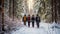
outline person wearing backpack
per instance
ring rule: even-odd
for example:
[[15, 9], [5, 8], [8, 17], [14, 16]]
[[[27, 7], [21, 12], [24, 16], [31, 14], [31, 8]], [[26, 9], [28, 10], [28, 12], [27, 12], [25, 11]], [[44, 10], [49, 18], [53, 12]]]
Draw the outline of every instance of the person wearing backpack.
[[34, 24], [35, 18], [33, 14], [31, 19], [32, 21], [32, 27], [34, 27]]
[[37, 29], [38, 27], [39, 29], [40, 18], [37, 13], [36, 18]]
[[25, 14], [23, 18], [24, 25], [26, 25], [27, 18]]
[[28, 27], [30, 27], [30, 16], [29, 14], [27, 18], [28, 22]]

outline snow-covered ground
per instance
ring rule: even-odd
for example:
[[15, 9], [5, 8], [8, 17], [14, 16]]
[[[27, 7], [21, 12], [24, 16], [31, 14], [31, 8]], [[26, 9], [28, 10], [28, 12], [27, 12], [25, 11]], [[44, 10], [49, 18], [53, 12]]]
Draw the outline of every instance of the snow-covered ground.
[[[40, 23], [40, 27], [38, 29], [35, 22], [35, 27], [33, 28], [31, 24], [29, 28], [28, 25], [25, 26], [24, 25], [21, 27], [20, 28], [17, 27], [18, 29], [16, 31], [13, 30], [13, 31], [10, 32], [10, 34], [60, 34], [60, 28], [59, 25], [55, 24], [55, 23], [51, 24], [50, 23], [44, 23], [42, 22]], [[23, 24], [23, 23], [22, 23]], [[28, 24], [28, 23], [27, 23]]]

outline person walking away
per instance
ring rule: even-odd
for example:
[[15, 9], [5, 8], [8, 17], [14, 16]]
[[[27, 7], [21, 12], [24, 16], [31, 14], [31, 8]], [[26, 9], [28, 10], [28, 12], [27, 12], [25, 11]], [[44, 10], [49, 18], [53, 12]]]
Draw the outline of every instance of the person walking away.
[[31, 19], [32, 21], [32, 27], [34, 27], [34, 24], [35, 18], [33, 14]]
[[39, 26], [40, 18], [37, 14], [36, 19], [37, 28], [39, 28]]
[[27, 18], [25, 14], [23, 18], [24, 25], [26, 25]]
[[30, 16], [29, 14], [27, 18], [28, 20], [28, 27], [30, 27]]

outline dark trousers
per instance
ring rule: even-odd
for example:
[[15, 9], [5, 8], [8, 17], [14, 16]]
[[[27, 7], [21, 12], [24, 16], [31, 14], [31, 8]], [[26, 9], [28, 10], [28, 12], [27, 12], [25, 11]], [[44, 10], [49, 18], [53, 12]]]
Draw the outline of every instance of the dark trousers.
[[34, 27], [34, 22], [32, 22], [32, 27]]
[[30, 27], [30, 20], [28, 23], [28, 27]]
[[39, 22], [37, 22], [37, 28], [39, 28]]

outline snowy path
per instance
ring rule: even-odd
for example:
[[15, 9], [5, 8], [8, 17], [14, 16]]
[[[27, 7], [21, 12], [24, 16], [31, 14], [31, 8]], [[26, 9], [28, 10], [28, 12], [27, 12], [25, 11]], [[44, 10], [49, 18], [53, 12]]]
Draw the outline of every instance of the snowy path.
[[[40, 23], [40, 27], [38, 28], [37, 29], [36, 24], [35, 22], [35, 26], [34, 29], [31, 25], [31, 27], [28, 27], [28, 25], [24, 26], [22, 22], [20, 22], [20, 20], [15, 19], [13, 22], [11, 17], [10, 19], [8, 16], [4, 19], [6, 19], [5, 22], [6, 25], [7, 23], [8, 27], [5, 27], [8, 28], [9, 27], [11, 29], [9, 30], [7, 29], [6, 28], [7, 32], [4, 33], [7, 34], [60, 34], [60, 25], [56, 24], [53, 23], [53, 24], [46, 23], [42, 22]], [[11, 30], [12, 30], [13, 31], [9, 31]], [[27, 22], [27, 24], [28, 24], [28, 23]], [[54, 26], [55, 26], [55, 27], [54, 28]], [[15, 29], [14, 30], [14, 28], [15, 28]]]
[[53, 29], [52, 24], [46, 23], [40, 23], [40, 28], [37, 28], [36, 25], [36, 23], [34, 28], [31, 26], [32, 27], [24, 26], [19, 29], [20, 30], [12, 31], [11, 34], [60, 34], [60, 29], [56, 28], [54, 28]]

